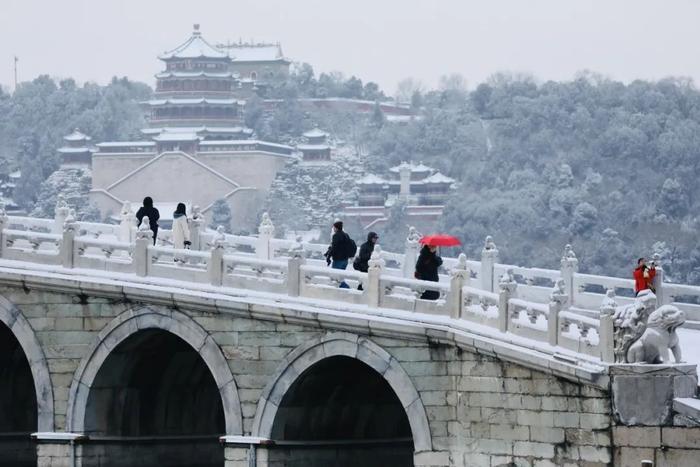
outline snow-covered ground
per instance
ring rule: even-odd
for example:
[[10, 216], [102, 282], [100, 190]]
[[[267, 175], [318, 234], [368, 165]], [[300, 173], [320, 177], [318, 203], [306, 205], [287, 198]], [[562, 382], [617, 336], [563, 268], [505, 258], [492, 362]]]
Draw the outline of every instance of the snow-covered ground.
[[679, 336], [681, 347], [683, 360], [689, 363], [700, 365], [700, 330], [688, 329], [679, 329], [677, 332]]

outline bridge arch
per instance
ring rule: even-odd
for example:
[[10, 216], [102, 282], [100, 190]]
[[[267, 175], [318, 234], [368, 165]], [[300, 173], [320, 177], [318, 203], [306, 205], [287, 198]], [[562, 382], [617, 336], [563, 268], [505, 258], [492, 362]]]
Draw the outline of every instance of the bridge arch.
[[197, 323], [190, 317], [178, 311], [159, 307], [144, 307], [124, 312], [118, 316], [99, 333], [98, 338], [86, 357], [80, 362], [70, 389], [67, 416], [67, 429], [72, 432], [81, 433], [85, 432], [85, 416], [90, 390], [100, 369], [115, 348], [121, 343], [138, 332], [146, 330], [158, 330], [173, 334], [184, 341], [196, 351], [204, 362], [215, 382], [219, 392], [224, 412], [226, 434], [242, 434], [242, 413], [236, 384], [227, 362], [221, 350], [211, 336]]
[[53, 392], [48, 365], [44, 353], [31, 325], [18, 308], [4, 297], [0, 295], [0, 321], [6, 326], [15, 337], [19, 343], [29, 363], [35, 387], [37, 408], [37, 429], [42, 432], [54, 432], [54, 401]]
[[348, 357], [364, 363], [379, 374], [394, 392], [403, 407], [409, 423], [415, 452], [432, 451], [432, 442], [429, 425], [425, 409], [419, 395], [410, 378], [396, 359], [378, 345], [367, 338], [349, 333], [329, 333], [321, 337], [301, 345], [291, 352], [282, 362], [263, 391], [256, 412], [252, 428], [252, 436], [271, 438], [276, 415], [286, 393], [303, 373], [319, 362], [335, 357]]

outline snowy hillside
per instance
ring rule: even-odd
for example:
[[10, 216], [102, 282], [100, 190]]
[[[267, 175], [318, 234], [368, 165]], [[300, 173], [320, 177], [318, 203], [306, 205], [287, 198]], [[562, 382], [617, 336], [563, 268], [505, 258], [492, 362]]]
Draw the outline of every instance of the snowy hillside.
[[298, 160], [290, 162], [277, 176], [272, 186], [266, 202], [266, 207], [277, 227], [286, 230], [304, 230], [329, 225], [341, 209], [343, 204], [354, 202], [357, 196], [355, 181], [365, 174], [364, 158], [351, 147], [344, 146], [333, 149], [331, 161], [323, 164], [309, 164]]

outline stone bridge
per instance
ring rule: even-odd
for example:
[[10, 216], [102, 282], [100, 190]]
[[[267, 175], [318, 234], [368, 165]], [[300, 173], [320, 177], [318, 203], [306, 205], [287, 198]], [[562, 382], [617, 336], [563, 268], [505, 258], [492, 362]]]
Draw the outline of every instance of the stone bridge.
[[[446, 261], [449, 270], [440, 283], [426, 283], [405, 277], [405, 266], [413, 261], [415, 238], [409, 238], [405, 254], [374, 253], [369, 273], [328, 269], [315, 258], [321, 247], [274, 239], [272, 224], [265, 218], [258, 237], [237, 237], [195, 228], [195, 250], [175, 250], [166, 245], [153, 245], [150, 230], [135, 230], [130, 219], [117, 226], [76, 222], [59, 208], [56, 219], [0, 218], [0, 466], [202, 466], [250, 467], [275, 466], [637, 466], [646, 458], [661, 466], [697, 466], [700, 453], [696, 365], [666, 363], [654, 365], [616, 363], [615, 328], [611, 315], [600, 311], [600, 303], [614, 307], [632, 300], [585, 288], [586, 283], [621, 289], [630, 285], [622, 279], [578, 275], [574, 252], [567, 249], [559, 272], [499, 265], [494, 243], [487, 241], [479, 263], [462, 257]], [[663, 283], [655, 300], [684, 306], [690, 316], [697, 304], [677, 302], [676, 285]], [[426, 289], [438, 290], [442, 297], [433, 303], [416, 298]], [[554, 294], [542, 280], [557, 282]], [[352, 284], [352, 289], [338, 289], [341, 280]]]

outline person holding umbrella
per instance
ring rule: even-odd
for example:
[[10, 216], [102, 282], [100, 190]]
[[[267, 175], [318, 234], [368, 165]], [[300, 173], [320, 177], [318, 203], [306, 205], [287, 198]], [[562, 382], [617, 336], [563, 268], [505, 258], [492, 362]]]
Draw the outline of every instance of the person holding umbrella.
[[[446, 235], [434, 235], [421, 238], [420, 242], [424, 245], [420, 252], [415, 269], [415, 278], [421, 280], [439, 282], [438, 268], [443, 264], [442, 258], [437, 253], [438, 246], [455, 246], [460, 244], [459, 240], [454, 237]], [[435, 300], [439, 299], [440, 295], [439, 291], [435, 290], [427, 290], [422, 293], [420, 298], [426, 300]]]

